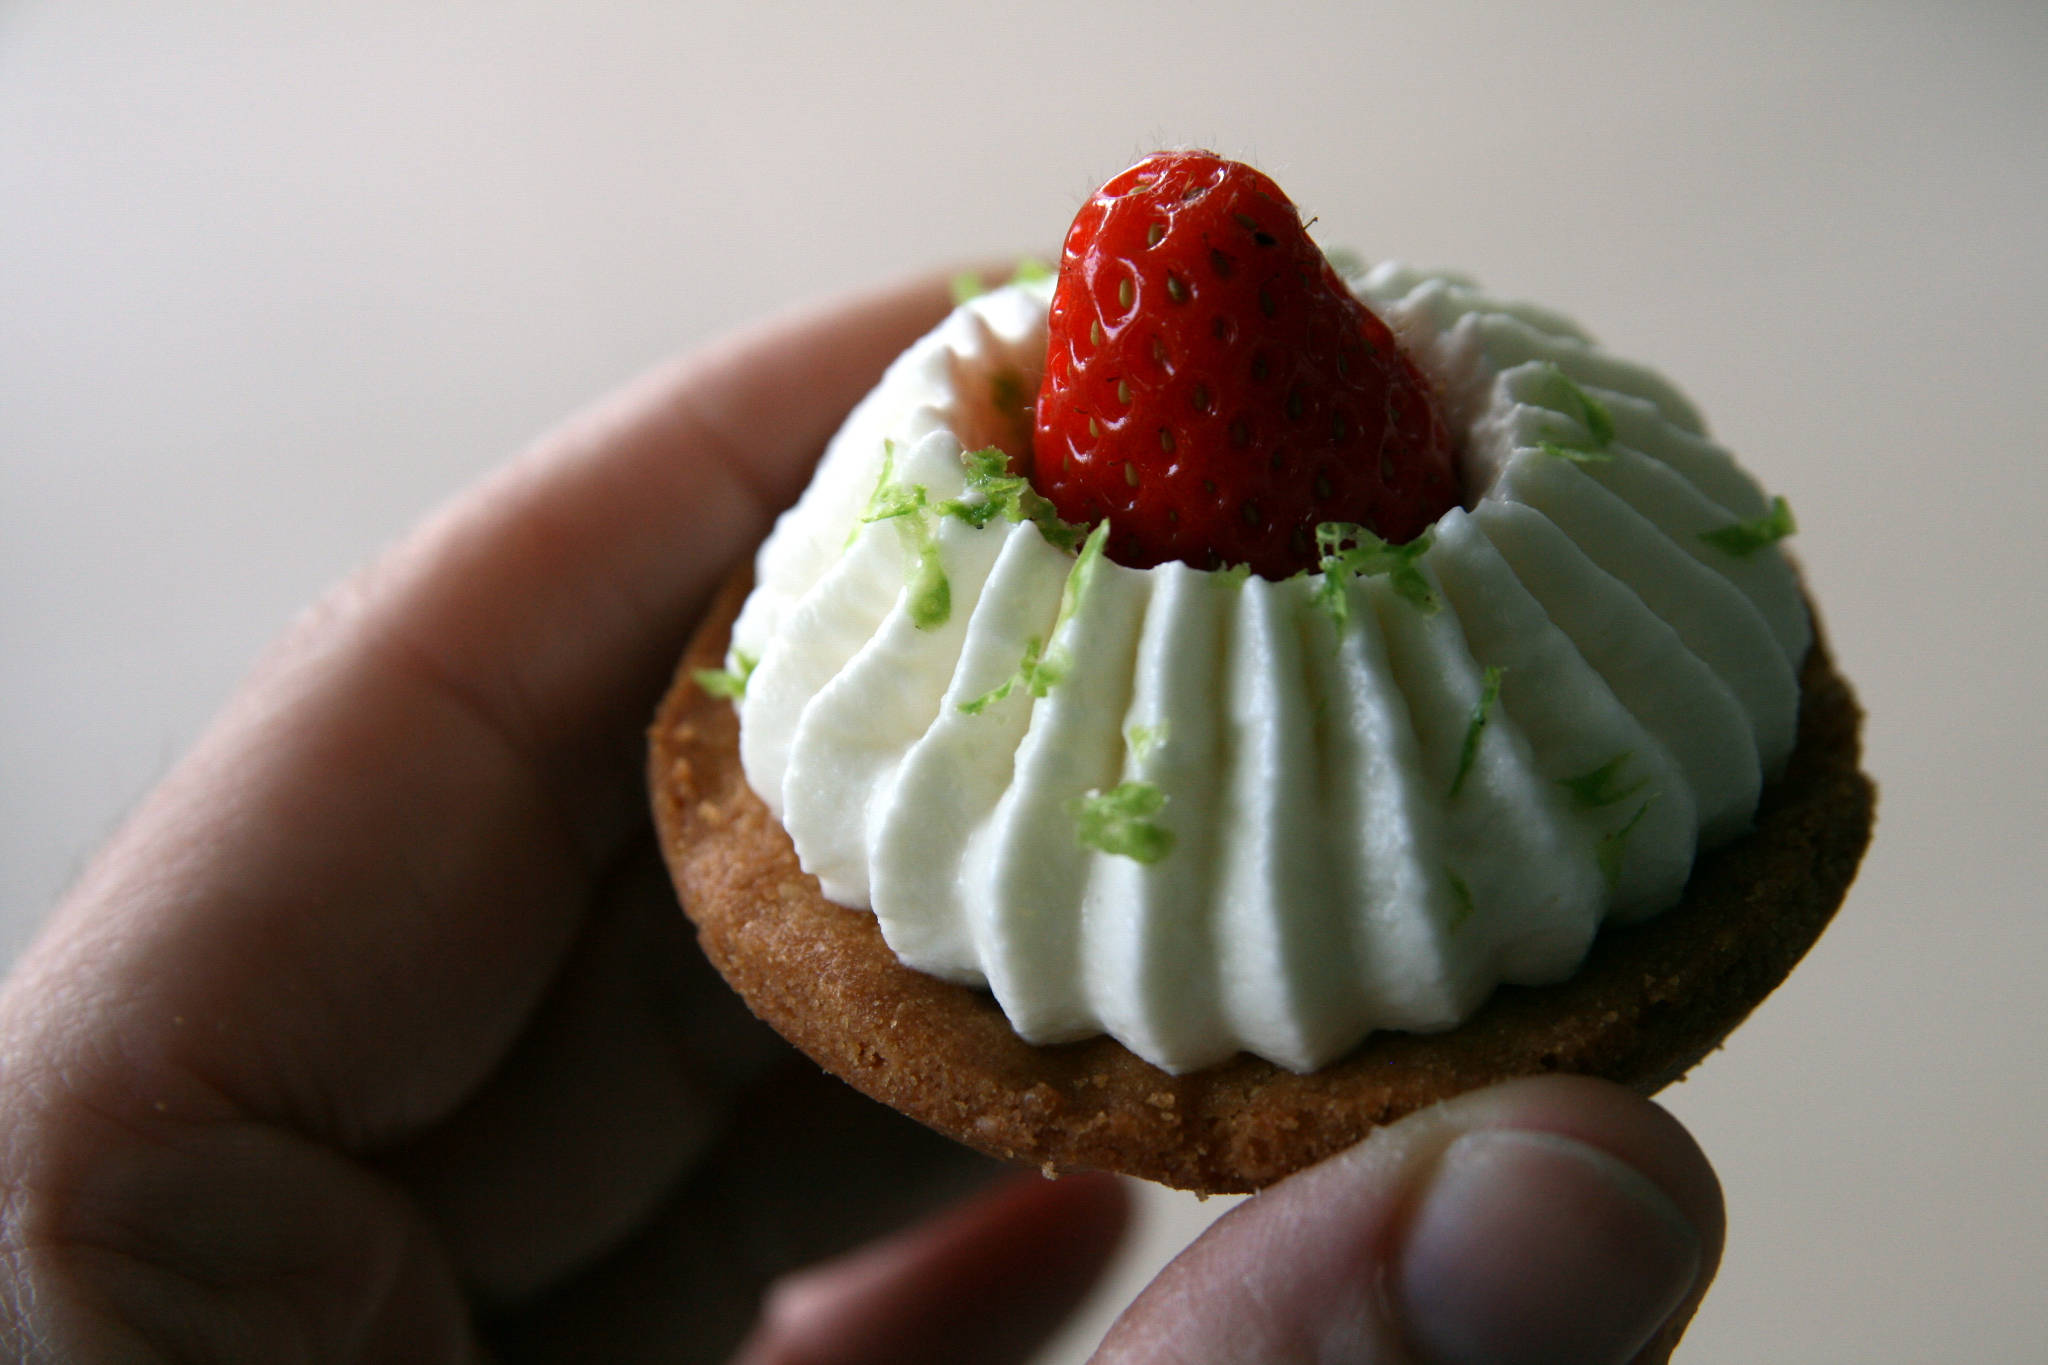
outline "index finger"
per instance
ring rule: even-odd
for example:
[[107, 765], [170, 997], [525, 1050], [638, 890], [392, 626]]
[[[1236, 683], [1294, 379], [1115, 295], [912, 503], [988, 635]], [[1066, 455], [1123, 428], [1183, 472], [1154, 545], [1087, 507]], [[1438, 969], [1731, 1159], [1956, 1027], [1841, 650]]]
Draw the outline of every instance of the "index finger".
[[93, 1104], [221, 1108], [353, 1147], [388, 1141], [446, 1112], [497, 1062], [555, 973], [615, 852], [640, 828], [638, 734], [685, 634], [715, 582], [794, 492], [830, 432], [891, 356], [944, 311], [945, 285], [928, 279], [848, 299], [760, 327], [665, 367], [579, 419], [446, 510], [303, 622], [103, 853], [20, 966], [0, 1013], [20, 1056], [40, 1056]]
[[949, 303], [945, 284], [932, 277], [845, 299], [759, 326], [664, 366], [581, 415], [438, 517], [370, 579], [367, 604], [450, 686], [468, 695], [539, 764], [574, 770], [605, 729], [634, 743], [693, 623], [720, 578], [759, 539], [775, 512], [794, 499], [825, 441], [891, 358], [940, 317]]

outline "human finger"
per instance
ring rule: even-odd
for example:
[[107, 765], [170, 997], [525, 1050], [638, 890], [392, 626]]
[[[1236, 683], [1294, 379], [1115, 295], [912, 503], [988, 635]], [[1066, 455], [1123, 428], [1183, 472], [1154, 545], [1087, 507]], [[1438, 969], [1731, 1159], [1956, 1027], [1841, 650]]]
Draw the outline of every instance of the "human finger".
[[412, 1197], [441, 1240], [466, 1291], [486, 1308], [524, 1298], [606, 1253], [650, 1216], [690, 1167], [719, 1139], [740, 1083], [787, 1059], [790, 1049], [748, 1013], [704, 961], [674, 900], [653, 849], [625, 868], [520, 1042], [481, 1089], [423, 1137], [378, 1162]]
[[659, 1210], [628, 1241], [566, 1281], [489, 1317], [487, 1337], [512, 1365], [591, 1359], [674, 1364], [723, 1361], [745, 1336], [769, 1287], [786, 1274], [884, 1236], [999, 1178], [1012, 1170], [867, 1099], [790, 1050], [784, 1062], [733, 1095], [730, 1115], [717, 1142], [700, 1157]]
[[1104, 1270], [1128, 1221], [1129, 1198], [1115, 1177], [1096, 1175], [1048, 1179], [1022, 1173], [914, 1228], [778, 1282], [768, 1295], [761, 1320], [732, 1365], [891, 1365], [900, 1361], [993, 1365], [1026, 1359], [1075, 1308]]
[[24, 961], [9, 990], [19, 1051], [48, 1059], [72, 1093], [116, 1110], [146, 1095], [150, 1122], [244, 1117], [279, 1123], [355, 1151], [386, 1146], [441, 1118], [498, 1064], [551, 984], [617, 851], [641, 826], [638, 733], [691, 619], [726, 566], [755, 539], [844, 413], [894, 353], [945, 309], [944, 285], [921, 280], [806, 312], [697, 353], [602, 405], [450, 509], [302, 624], [100, 857]]
[[1519, 1365], [1523, 1362], [1634, 1365], [1665, 1360], [1717, 1267], [1724, 1226], [1718, 1183], [1691, 1137], [1664, 1110], [1617, 1086], [1582, 1078], [1547, 1077], [1502, 1084], [1408, 1117], [1344, 1154], [1283, 1182], [1231, 1211], [1172, 1263], [1120, 1318], [1095, 1358], [1096, 1364], [1201, 1365], [1257, 1359], [1343, 1360], [1368, 1365]]
[[[949, 297], [937, 276], [922, 277], [826, 302], [733, 335], [654, 370], [563, 426], [445, 510], [366, 576], [345, 607], [452, 693], [464, 698], [558, 786], [565, 816], [589, 848], [600, 853], [642, 822], [639, 749], [642, 728], [691, 627], [714, 589], [800, 489], [828, 438], [895, 355], [944, 313]], [[616, 779], [623, 750], [635, 784], [622, 800]]]

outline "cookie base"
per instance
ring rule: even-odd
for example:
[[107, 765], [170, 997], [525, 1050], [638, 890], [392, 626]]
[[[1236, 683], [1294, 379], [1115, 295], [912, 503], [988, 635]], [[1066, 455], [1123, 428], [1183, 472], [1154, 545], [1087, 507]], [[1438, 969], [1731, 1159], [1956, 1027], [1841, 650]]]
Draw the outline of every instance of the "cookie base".
[[1558, 1071], [1606, 1077], [1648, 1095], [1677, 1079], [1718, 1045], [1784, 978], [1823, 930], [1844, 897], [1871, 834], [1876, 792], [1858, 767], [1861, 710], [1818, 639], [1803, 669], [1799, 739], [1784, 776], [1765, 791], [1753, 832], [1700, 858], [1680, 905], [1643, 924], [1602, 931], [1577, 974], [1553, 987], [1501, 987], [1469, 1021], [1435, 1035], [1376, 1032], [1344, 1059], [1304, 1076], [1247, 1055], [1190, 1075], [1169, 1076], [1106, 1037], [1042, 1048], [1017, 1038], [992, 996], [905, 968], [883, 941], [873, 914], [831, 904], [800, 866], [790, 839], [743, 778], [735, 707], [698, 687], [694, 671], [719, 667], [749, 576], [730, 582], [691, 645], [650, 732], [650, 786], [662, 851], [706, 955], [758, 1015], [822, 1066], [872, 1097], [985, 1153], [1058, 1171], [1111, 1170], [1202, 1193], [1252, 1192], [1357, 1142], [1374, 1127], [1459, 1093], [1512, 1077]]

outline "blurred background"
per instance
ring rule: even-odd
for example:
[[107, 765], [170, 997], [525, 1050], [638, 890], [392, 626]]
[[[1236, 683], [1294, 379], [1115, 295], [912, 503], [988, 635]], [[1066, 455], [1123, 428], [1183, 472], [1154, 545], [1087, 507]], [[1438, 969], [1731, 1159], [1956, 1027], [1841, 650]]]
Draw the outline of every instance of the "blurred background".
[[[1664, 367], [1802, 524], [1796, 545], [1843, 667], [1868, 705], [1867, 764], [1883, 787], [1878, 838], [1843, 914], [1802, 968], [1725, 1049], [1664, 1097], [1718, 1162], [1732, 1216], [1726, 1260], [1682, 1361], [2043, 1360], [2048, 1219], [2044, 716], [2048, 382], [2048, 8], [2037, 4], [1300, 4], [1245, 25], [1245, 4], [740, 4], [164, 3], [22, 0], [0, 6], [0, 961], [12, 957], [95, 845], [193, 737], [261, 647], [301, 605], [557, 418], [660, 357], [812, 295], [965, 258], [1052, 252], [1072, 212], [1099, 181], [1156, 144], [1208, 144], [1275, 174], [1331, 246], [1465, 269], [1501, 291], [1562, 306], [1615, 348]], [[1079, 1360], [1138, 1284], [1228, 1204], [1147, 1192], [1147, 1226], [1091, 1312], [1044, 1359]]]

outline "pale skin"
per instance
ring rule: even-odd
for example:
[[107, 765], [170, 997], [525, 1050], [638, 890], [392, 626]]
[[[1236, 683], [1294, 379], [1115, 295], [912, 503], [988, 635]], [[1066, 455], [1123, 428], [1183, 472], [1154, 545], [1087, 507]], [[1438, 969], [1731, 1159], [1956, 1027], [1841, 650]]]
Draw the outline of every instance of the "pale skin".
[[[28, 1361], [742, 1361], [749, 1365], [1026, 1360], [1108, 1263], [1125, 1221], [1126, 1193], [1113, 1179], [1010, 1174], [823, 1079], [747, 1017], [698, 955], [654, 854], [641, 780], [641, 730], [709, 593], [800, 489], [827, 436], [888, 360], [944, 311], [946, 287], [931, 278], [832, 302], [729, 338], [647, 376], [537, 444], [305, 615], [84, 874], [0, 991], [1, 1356]], [[1552, 1077], [1485, 1090], [1409, 1120], [1242, 1205], [1189, 1249], [1127, 1310], [1096, 1358], [1103, 1361], [1663, 1360], [1713, 1274], [1723, 1237], [1720, 1192], [1700, 1151], [1664, 1110], [1604, 1083]]]

